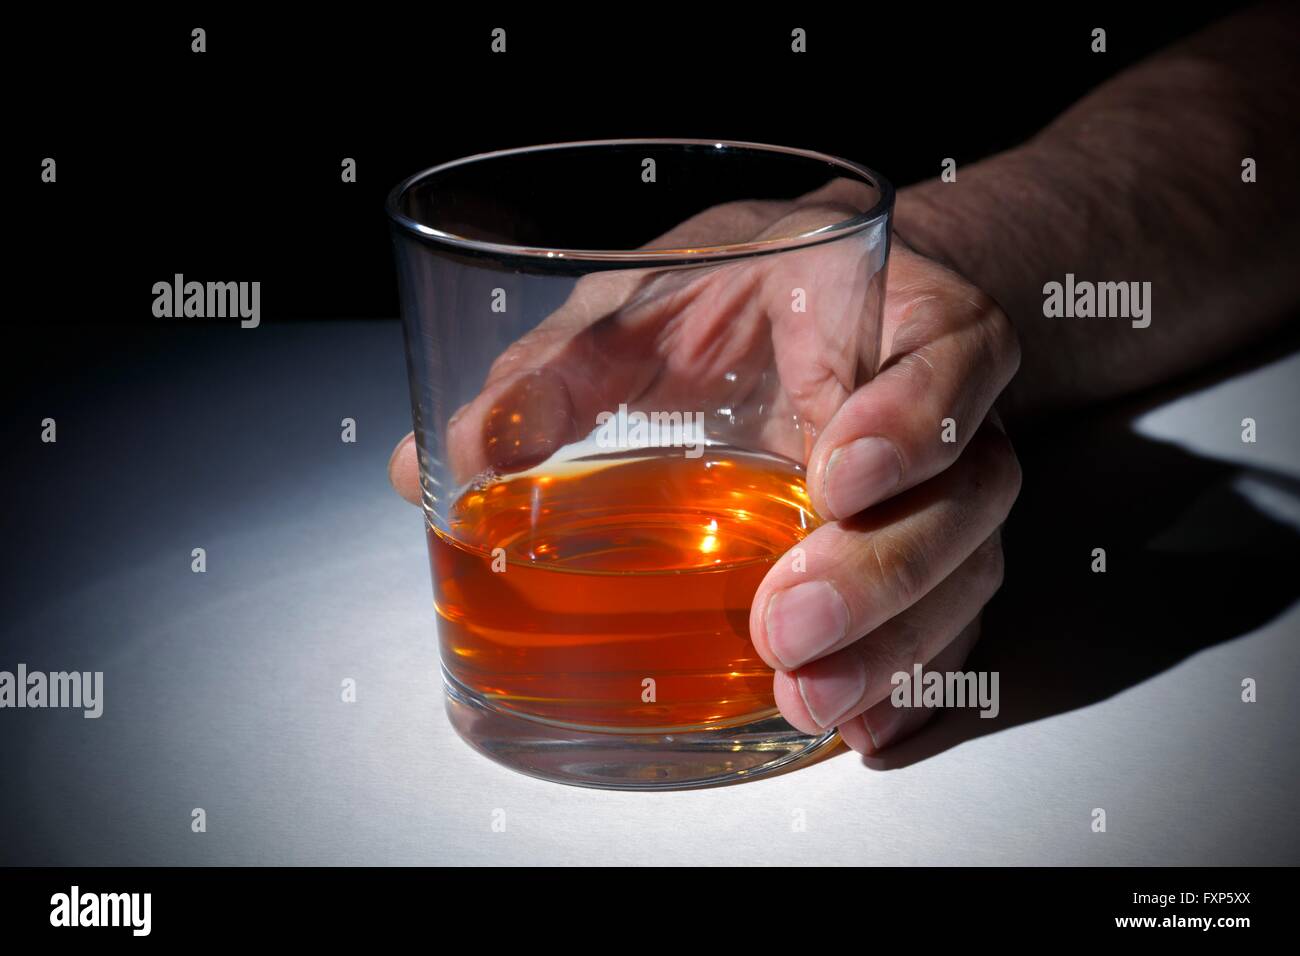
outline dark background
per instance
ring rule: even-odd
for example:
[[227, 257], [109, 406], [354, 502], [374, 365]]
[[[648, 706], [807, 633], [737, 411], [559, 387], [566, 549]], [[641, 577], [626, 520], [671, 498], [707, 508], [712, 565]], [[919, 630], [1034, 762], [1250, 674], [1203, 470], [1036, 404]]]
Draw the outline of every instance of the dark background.
[[[668, 7], [559, 8], [545, 15], [443, 13], [433, 4], [400, 14], [359, 7], [337, 15], [233, 19], [217, 8], [140, 20], [50, 16], [11, 30], [8, 55], [28, 64], [7, 124], [18, 130], [10, 178], [24, 199], [17, 280], [35, 295], [31, 312], [9, 314], [19, 333], [54, 323], [158, 325], [150, 311], [152, 283], [178, 272], [201, 279], [261, 280], [264, 320], [396, 317], [396, 290], [382, 205], [388, 189], [413, 172], [463, 154], [570, 139], [669, 136], [752, 140], [827, 151], [866, 163], [900, 186], [936, 175], [945, 156], [965, 164], [1024, 140], [1104, 78], [1235, 5], [1036, 5], [1018, 13], [988, 5], [956, 12], [933, 4], [760, 12], [748, 5]], [[490, 31], [498, 25], [508, 30], [508, 53], [490, 53]], [[49, 155], [58, 162], [58, 184], [40, 183], [40, 161]], [[790, 53], [790, 30], [807, 29], [809, 53]], [[1107, 28], [1108, 53], [1090, 53], [1092, 28]], [[207, 53], [190, 53], [190, 29], [207, 29]], [[358, 183], [340, 182], [342, 158], [358, 160]]]

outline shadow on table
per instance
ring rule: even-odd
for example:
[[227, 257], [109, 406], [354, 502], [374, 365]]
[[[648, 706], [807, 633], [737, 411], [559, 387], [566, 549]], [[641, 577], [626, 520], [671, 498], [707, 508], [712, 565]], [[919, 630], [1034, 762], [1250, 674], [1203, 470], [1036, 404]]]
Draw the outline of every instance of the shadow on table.
[[[1003, 588], [985, 611], [982, 637], [965, 669], [1000, 672], [999, 717], [981, 720], [975, 708], [942, 712], [916, 736], [863, 763], [879, 771], [905, 767], [975, 737], [1096, 703], [1152, 677], [1199, 651], [1258, 629], [1297, 601], [1300, 534], [1259, 510], [1233, 486], [1242, 475], [1300, 498], [1300, 481], [1276, 472], [1203, 458], [1169, 444], [1137, 435], [1131, 427], [1138, 414], [1131, 406], [1071, 426], [1067, 435], [1038, 440], [1020, 451], [1025, 476], [1021, 496], [1005, 529], [1006, 573]], [[1106, 573], [1092, 573], [1092, 551], [1099, 547], [1106, 550]]]

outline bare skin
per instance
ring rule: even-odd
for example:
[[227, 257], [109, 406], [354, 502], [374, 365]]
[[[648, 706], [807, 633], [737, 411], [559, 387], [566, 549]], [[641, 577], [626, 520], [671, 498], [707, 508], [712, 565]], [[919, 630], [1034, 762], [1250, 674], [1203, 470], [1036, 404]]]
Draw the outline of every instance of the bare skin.
[[[926, 182], [899, 193], [886, 299], [880, 372], [853, 389], [855, 364], [852, 329], [789, 326], [788, 288], [769, 259], [744, 272], [648, 294], [635, 280], [610, 274], [583, 281], [568, 303], [498, 361], [479, 398], [458, 413], [450, 432], [453, 470], [468, 478], [501, 454], [490, 409], [511, 389], [525, 389], [546, 427], [523, 442], [524, 454], [539, 455], [573, 437], [561, 425], [607, 406], [611, 388], [658, 404], [710, 377], [715, 368], [776, 369], [796, 411], [817, 429], [811, 447], [779, 449], [806, 462], [812, 503], [826, 522], [805, 540], [806, 571], [796, 574], [783, 556], [754, 595], [749, 627], [756, 650], [775, 671], [774, 692], [785, 719], [807, 732], [836, 727], [852, 749], [871, 755], [917, 731], [931, 711], [891, 707], [889, 676], [918, 662], [939, 670], [959, 669], [979, 635], [979, 614], [1002, 580], [1001, 528], [1020, 487], [1020, 471], [1000, 418], [1016, 426], [1182, 375], [1275, 330], [1300, 303], [1294, 260], [1300, 196], [1290, 174], [1300, 157], [1291, 111], [1300, 94], [1293, 39], [1300, 24], [1292, 7], [1277, 5], [1246, 10], [1163, 52], [1102, 85], [1027, 144], [959, 171], [957, 183]], [[1115, 321], [1045, 319], [1042, 286], [1069, 273], [1096, 280], [1152, 282], [1154, 319], [1146, 330]], [[680, 240], [700, 231], [741, 241], [843, 217], [834, 187], [791, 203], [737, 203], [707, 211], [673, 231]], [[393, 486], [408, 501], [420, 500], [416, 456], [410, 435], [396, 447], [388, 467]], [[606, 363], [599, 392], [570, 357], [594, 354]], [[958, 423], [957, 443], [941, 442], [935, 423], [949, 416]], [[1259, 162], [1260, 183], [1242, 183], [1241, 162], [1249, 155]], [[649, 354], [655, 375], [641, 383]]]

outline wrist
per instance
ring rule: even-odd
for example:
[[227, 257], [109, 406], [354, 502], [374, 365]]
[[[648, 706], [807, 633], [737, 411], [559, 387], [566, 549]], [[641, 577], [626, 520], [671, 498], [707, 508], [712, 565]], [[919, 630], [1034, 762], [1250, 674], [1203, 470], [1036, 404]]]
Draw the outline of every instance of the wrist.
[[990, 296], [1003, 309], [1020, 339], [1022, 359], [1019, 373], [998, 400], [997, 407], [1012, 425], [1037, 417], [1049, 403], [1053, 380], [1059, 386], [1066, 369], [1045, 367], [1050, 361], [1059, 366], [1061, 358], [1039, 344], [1042, 330], [1042, 287], [1060, 238], [1044, 213], [1055, 203], [1048, 145], [1033, 141], [957, 171], [957, 181], [930, 180], [899, 190], [895, 210], [895, 233], [908, 246], [959, 274]]

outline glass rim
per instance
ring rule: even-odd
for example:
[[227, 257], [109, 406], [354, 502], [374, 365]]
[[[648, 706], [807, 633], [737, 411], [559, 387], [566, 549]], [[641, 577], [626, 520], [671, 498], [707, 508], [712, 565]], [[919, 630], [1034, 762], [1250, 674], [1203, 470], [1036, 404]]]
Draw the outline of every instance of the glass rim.
[[[389, 193], [384, 208], [392, 223], [420, 239], [463, 251], [534, 260], [673, 265], [742, 258], [824, 244], [865, 230], [890, 216], [895, 193], [890, 181], [865, 165], [817, 151], [752, 142], [718, 139], [664, 138], [624, 138], [559, 142], [485, 152], [459, 158], [420, 171], [399, 182]], [[712, 146], [717, 149], [742, 149], [802, 158], [839, 167], [877, 189], [881, 196], [871, 208], [839, 222], [796, 235], [771, 239], [674, 249], [608, 249], [552, 248], [472, 239], [429, 226], [404, 215], [398, 207], [403, 196], [417, 184], [455, 168], [483, 161], [561, 149], [641, 145], [654, 146]]]

